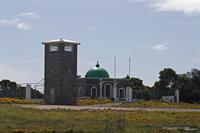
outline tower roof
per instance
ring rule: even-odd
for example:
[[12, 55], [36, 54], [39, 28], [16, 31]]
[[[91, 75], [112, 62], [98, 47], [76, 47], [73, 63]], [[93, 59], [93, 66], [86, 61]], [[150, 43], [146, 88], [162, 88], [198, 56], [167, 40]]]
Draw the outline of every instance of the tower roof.
[[58, 39], [46, 41], [42, 42], [42, 44], [69, 44], [80, 45], [80, 42], [73, 41], [71, 40], [60, 38], [62, 39]]
[[100, 67], [99, 63], [97, 62], [96, 66], [88, 71], [85, 76], [87, 78], [109, 78], [109, 74], [105, 69]]

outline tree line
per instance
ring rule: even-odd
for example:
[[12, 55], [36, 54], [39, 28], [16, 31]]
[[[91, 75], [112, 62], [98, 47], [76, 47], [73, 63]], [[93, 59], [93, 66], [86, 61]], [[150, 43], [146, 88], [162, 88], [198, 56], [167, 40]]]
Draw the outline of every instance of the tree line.
[[177, 74], [173, 69], [169, 68], [164, 68], [166, 69], [161, 70], [159, 74], [159, 80], [155, 82], [153, 86], [152, 87], [146, 86], [144, 85], [142, 80], [141, 79], [132, 77], [131, 80], [131, 85], [133, 89], [133, 97], [137, 99], [147, 99], [145, 100], [154, 99], [161, 99], [162, 96], [166, 96], [175, 95], [175, 90], [179, 89], [180, 95], [180, 100], [181, 102], [198, 103], [200, 102], [200, 70], [196, 69], [192, 69], [191, 71], [181, 74]]
[[[16, 98], [25, 99], [26, 97], [26, 87], [21, 86], [17, 86], [17, 83], [6, 79], [1, 81], [0, 82], [0, 97], [4, 98], [2, 97]], [[36, 90], [32, 88], [31, 89], [31, 98], [38, 99], [39, 99], [43, 98], [43, 94], [37, 90]]]

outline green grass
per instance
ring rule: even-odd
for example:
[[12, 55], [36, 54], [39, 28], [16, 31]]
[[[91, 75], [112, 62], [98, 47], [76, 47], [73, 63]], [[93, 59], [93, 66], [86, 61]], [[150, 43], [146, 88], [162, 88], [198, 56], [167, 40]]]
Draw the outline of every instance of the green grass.
[[148, 101], [144, 101], [133, 103], [123, 103], [119, 105], [115, 105], [115, 106], [120, 107], [146, 107], [161, 108], [171, 108], [186, 109], [200, 109], [200, 104], [196, 104], [182, 103], [174, 103], [170, 102], [172, 103], [168, 102], [170, 103], [166, 102], [162, 102], [155, 100], [152, 100]]
[[72, 132], [83, 133], [87, 132], [108, 133], [157, 133], [165, 133], [172, 132], [176, 133], [183, 132], [183, 130], [175, 130], [171, 131], [163, 128], [168, 127], [194, 127], [198, 129], [194, 132], [200, 132], [200, 113], [172, 112], [158, 112], [136, 111], [113, 111], [109, 110], [105, 111], [89, 111], [85, 110], [80, 111], [64, 110], [59, 109], [57, 110], [46, 110], [32, 109], [22, 108], [16, 105], [5, 105], [0, 105], [0, 132], [59, 132], [74, 133]]

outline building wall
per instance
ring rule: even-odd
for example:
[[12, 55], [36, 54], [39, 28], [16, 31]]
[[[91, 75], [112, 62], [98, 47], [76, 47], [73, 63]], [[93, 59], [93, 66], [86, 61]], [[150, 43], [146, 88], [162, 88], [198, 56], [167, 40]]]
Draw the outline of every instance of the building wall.
[[[125, 95], [126, 93], [126, 88], [129, 87], [130, 87], [130, 80], [124, 79], [103, 79], [87, 78], [81, 78], [77, 79], [77, 81], [76, 88], [78, 92], [78, 88], [81, 87], [83, 92], [84, 92], [82, 96], [80, 97], [91, 97], [91, 89], [92, 87], [96, 87], [97, 89], [97, 97], [100, 97], [100, 82], [102, 82], [102, 97], [106, 97], [105, 94], [106, 88], [105, 90], [106, 85], [111, 85], [111, 97], [108, 98], [113, 99], [114, 97], [113, 93], [113, 89], [115, 82], [117, 85], [117, 98], [118, 96], [119, 100], [125, 100], [125, 98], [122, 98], [120, 99], [120, 89], [124, 89]], [[77, 96], [78, 98], [78, 95]]]

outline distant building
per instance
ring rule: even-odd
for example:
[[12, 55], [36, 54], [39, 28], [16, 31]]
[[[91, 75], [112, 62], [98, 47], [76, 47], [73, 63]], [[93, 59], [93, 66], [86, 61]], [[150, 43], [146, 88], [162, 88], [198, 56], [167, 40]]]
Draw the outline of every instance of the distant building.
[[118, 101], [123, 101], [132, 102], [132, 89], [130, 86], [130, 79], [124, 79], [126, 78], [120, 79], [114, 78], [110, 78], [109, 73], [104, 69], [100, 67], [99, 63], [97, 63], [97, 65], [86, 73], [85, 78], [78, 78], [76, 84], [77, 92], [78, 90], [77, 97], [82, 98], [86, 97], [97, 98], [107, 98], [112, 99], [117, 102]]
[[117, 102], [118, 101], [123, 101], [132, 102], [132, 89], [130, 83], [130, 79], [126, 79], [110, 78], [109, 73], [104, 69], [97, 63], [95, 67], [87, 72], [84, 78], [78, 77], [77, 74], [77, 50], [80, 43], [74, 41], [63, 39], [57, 39], [59, 40], [54, 40], [43, 42], [41, 43], [45, 45], [45, 82], [44, 99], [47, 104], [70, 104], [72, 105], [76, 103], [76, 98], [107, 98], [112, 99]]

